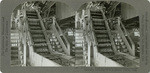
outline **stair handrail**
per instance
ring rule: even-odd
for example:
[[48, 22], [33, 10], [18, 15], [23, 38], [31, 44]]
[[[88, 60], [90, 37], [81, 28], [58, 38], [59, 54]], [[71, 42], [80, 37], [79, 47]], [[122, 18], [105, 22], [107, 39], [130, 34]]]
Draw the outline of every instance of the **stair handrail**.
[[67, 55], [70, 55], [70, 44], [66, 37], [63, 33], [60, 27], [57, 22], [55, 17], [53, 17], [53, 21], [52, 28], [54, 33], [58, 39], [60, 43], [63, 48], [63, 49]]
[[[120, 33], [121, 35], [122, 33], [121, 37], [123, 38], [123, 40], [125, 43], [131, 55], [135, 56], [135, 45], [128, 32], [122, 22], [120, 17], [117, 17], [117, 22], [118, 22], [117, 26]], [[128, 41], [127, 39], [128, 37]]]

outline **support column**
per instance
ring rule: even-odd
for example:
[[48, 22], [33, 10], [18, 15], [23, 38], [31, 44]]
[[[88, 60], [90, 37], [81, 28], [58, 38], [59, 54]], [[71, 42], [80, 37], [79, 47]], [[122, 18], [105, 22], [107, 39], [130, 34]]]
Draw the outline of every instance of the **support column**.
[[91, 41], [88, 45], [88, 66], [90, 66], [91, 62]]
[[26, 45], [27, 47], [26, 40], [26, 35], [27, 37], [26, 32], [26, 27], [25, 30], [23, 34], [24, 34], [23, 43], [24, 44], [23, 47], [23, 66], [26, 66], [26, 48], [27, 50]]

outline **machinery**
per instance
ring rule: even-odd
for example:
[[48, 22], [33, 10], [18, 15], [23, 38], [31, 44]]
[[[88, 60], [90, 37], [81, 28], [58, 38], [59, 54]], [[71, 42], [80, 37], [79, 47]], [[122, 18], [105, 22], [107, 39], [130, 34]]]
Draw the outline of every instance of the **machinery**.
[[[139, 67], [139, 57], [136, 56], [137, 52], [136, 51], [138, 50], [125, 27], [124, 24], [119, 16], [120, 15], [114, 14], [119, 10], [115, 10], [118, 9], [117, 5], [119, 5], [119, 2], [115, 2], [111, 3], [110, 8], [107, 4], [100, 2], [92, 3], [88, 3], [86, 7], [80, 11], [76, 12], [75, 16], [66, 18], [66, 19], [60, 20], [59, 23], [55, 17], [55, 3], [57, 2], [45, 2], [43, 8], [39, 8], [38, 6], [33, 6], [27, 3], [24, 3], [21, 8], [17, 13], [17, 18], [13, 21], [17, 24], [16, 29], [15, 31], [12, 30], [11, 40], [12, 44], [11, 49], [11, 65], [14, 66], [55, 66], [59, 67], [64, 66], [70, 66], [79, 67], [77, 66], [88, 67], [92, 66], [101, 67]], [[71, 37], [67, 36], [64, 30], [69, 29], [69, 30], [68, 34], [71, 33], [72, 35]], [[15, 42], [13, 39], [13, 35], [15, 35]], [[70, 29], [69, 26], [74, 28]], [[73, 26], [71, 25], [69, 24], [73, 24]]]
[[[38, 57], [42, 56], [42, 60], [43, 58], [47, 60], [53, 61], [55, 62], [54, 65], [56, 64], [56, 66], [69, 66], [74, 65], [74, 63], [71, 56], [70, 55], [70, 45], [68, 41], [62, 32], [61, 28], [58, 25], [55, 18], [50, 18], [50, 22], [51, 21], [49, 25], [46, 25], [44, 24], [39, 12], [35, 9], [27, 8], [25, 5], [22, 10], [21, 9], [18, 18], [23, 20], [19, 20], [20, 27], [18, 28], [23, 32], [19, 32], [22, 33], [20, 34], [25, 36], [21, 36], [19, 36], [23, 38], [18, 40], [22, 40], [24, 48], [23, 48], [22, 52], [24, 52], [23, 59], [22, 59], [24, 64], [21, 66], [26, 65], [27, 58], [27, 48], [29, 53], [28, 53], [30, 65], [33, 65], [31, 64], [34, 58], [34, 60], [36, 59], [35, 55], [37, 55], [37, 59], [38, 61]], [[45, 27], [49, 26], [52, 28], [47, 28]], [[10, 48], [13, 50], [14, 48], [15, 47]], [[23, 29], [20, 28], [21, 27], [23, 27]], [[22, 46], [18, 46], [16, 47], [20, 47]], [[28, 47], [26, 47], [27, 45]], [[18, 56], [20, 56], [19, 54]]]
[[[83, 40], [79, 42], [82, 42], [82, 50], [85, 50], [87, 54], [83, 55], [85, 62], [86, 60], [85, 65], [90, 66], [95, 65], [93, 66], [111, 67], [109, 66], [124, 67], [138, 67], [139, 65], [139, 57], [138, 59], [135, 55], [135, 45], [132, 40], [122, 22], [120, 17], [108, 18], [107, 18], [105, 14], [108, 11], [105, 11], [105, 7], [101, 5], [97, 5], [93, 3], [90, 3], [85, 10], [82, 10], [82, 12], [77, 12], [76, 15], [76, 34], [84, 34], [82, 35], [81, 35]], [[76, 42], [78, 42], [78, 39], [76, 39]], [[77, 38], [80, 36], [76, 36]], [[79, 31], [81, 32], [78, 32]], [[110, 64], [111, 63], [113, 64]]]

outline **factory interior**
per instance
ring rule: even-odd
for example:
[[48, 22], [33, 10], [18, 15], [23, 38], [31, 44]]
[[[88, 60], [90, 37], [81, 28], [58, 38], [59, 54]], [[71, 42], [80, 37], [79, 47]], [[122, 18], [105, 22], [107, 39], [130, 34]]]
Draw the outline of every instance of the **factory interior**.
[[14, 10], [11, 16], [11, 59], [10, 63], [12, 67], [17, 66], [22, 66], [22, 67], [26, 66], [59, 67], [69, 66], [72, 67], [140, 67], [140, 45], [139, 47], [140, 39], [140, 32], [139, 17], [137, 12], [135, 8], [128, 4], [120, 2], [114, 1], [96, 1], [88, 2], [82, 5], [77, 11], [71, 8], [71, 7], [64, 3], [52, 1], [33, 1], [29, 2], [26, 2], [17, 6]]

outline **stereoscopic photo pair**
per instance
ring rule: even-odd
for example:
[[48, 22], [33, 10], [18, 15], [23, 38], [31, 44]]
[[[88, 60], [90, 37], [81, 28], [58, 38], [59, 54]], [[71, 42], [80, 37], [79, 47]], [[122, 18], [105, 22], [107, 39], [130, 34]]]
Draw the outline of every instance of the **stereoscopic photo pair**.
[[60, 67], [64, 66], [79, 67], [130, 67], [134, 68], [140, 66], [140, 29], [139, 16], [137, 10], [131, 5], [126, 3], [115, 1], [94, 1], [88, 2], [82, 5], [77, 11], [70, 7], [64, 3], [52, 1], [28, 1], [17, 6], [11, 15], [11, 59], [10, 63], [12, 67], [21, 66], [35, 66], [44, 67], [42, 66], [51, 67]]

